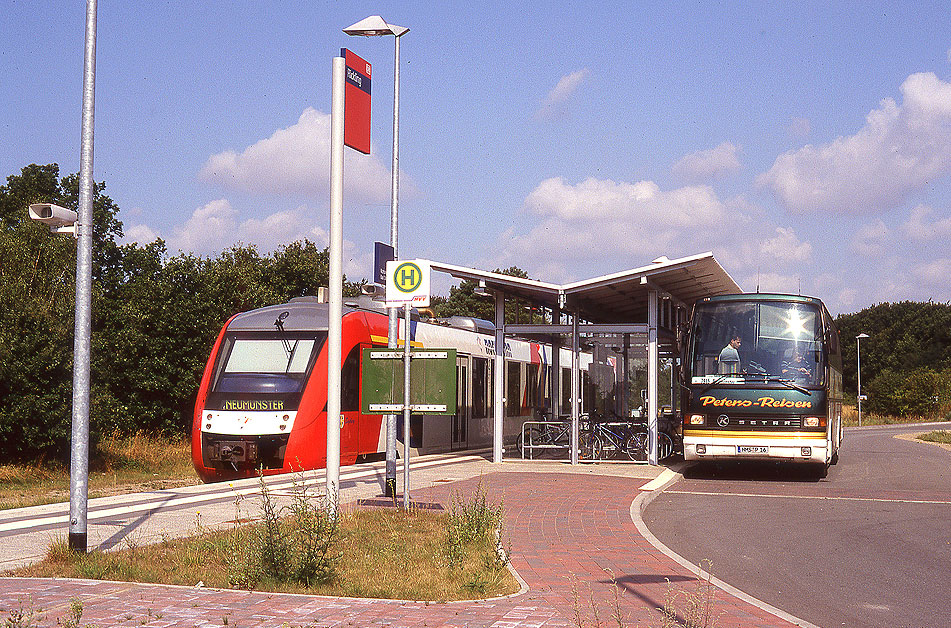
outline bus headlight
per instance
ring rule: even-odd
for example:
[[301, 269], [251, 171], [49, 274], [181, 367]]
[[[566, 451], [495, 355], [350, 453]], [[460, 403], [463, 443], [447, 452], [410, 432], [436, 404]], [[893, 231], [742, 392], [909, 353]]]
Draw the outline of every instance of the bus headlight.
[[826, 422], [825, 417], [805, 417], [803, 424], [806, 427], [826, 427]]
[[701, 425], [699, 426], [705, 425], [705, 415], [701, 414], [693, 414], [688, 417], [687, 423], [690, 425]]

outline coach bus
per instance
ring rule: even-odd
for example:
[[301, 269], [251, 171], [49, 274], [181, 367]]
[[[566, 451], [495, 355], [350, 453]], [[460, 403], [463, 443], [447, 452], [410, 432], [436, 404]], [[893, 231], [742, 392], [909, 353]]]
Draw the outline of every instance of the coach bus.
[[842, 435], [842, 365], [839, 336], [830, 313], [819, 299], [794, 295], [757, 293], [706, 297], [695, 304], [684, 345], [682, 402], [684, 457], [689, 461], [728, 459], [761, 459], [811, 465], [824, 478], [830, 464], [836, 464]]

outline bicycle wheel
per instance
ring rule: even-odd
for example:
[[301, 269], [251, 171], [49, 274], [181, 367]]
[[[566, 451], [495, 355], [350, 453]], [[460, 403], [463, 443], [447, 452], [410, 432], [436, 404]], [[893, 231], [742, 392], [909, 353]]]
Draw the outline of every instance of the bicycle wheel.
[[[534, 450], [533, 446], [543, 444], [542, 433], [538, 428], [530, 427], [520, 433], [516, 442], [516, 447], [521, 457], [526, 457], [533, 459], [537, 453], [541, 453], [542, 450]], [[524, 447], [527, 443], [528, 447]]]
[[625, 450], [629, 458], [636, 461], [648, 461], [649, 439], [649, 434], [646, 432], [634, 432], [629, 437], [625, 445]]
[[603, 450], [603, 446], [599, 437], [589, 432], [584, 432], [580, 434], [579, 443], [579, 457], [584, 460], [600, 460]]
[[667, 433], [663, 432], [658, 432], [658, 461], [663, 460], [671, 456], [674, 450], [673, 441]]

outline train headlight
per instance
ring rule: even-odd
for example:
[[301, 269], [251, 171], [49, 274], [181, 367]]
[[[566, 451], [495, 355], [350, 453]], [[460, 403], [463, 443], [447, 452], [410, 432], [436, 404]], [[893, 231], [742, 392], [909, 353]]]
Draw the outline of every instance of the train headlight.
[[693, 414], [688, 417], [688, 424], [696, 426], [697, 425], [701, 425], [699, 426], [705, 425], [705, 415], [701, 414]]

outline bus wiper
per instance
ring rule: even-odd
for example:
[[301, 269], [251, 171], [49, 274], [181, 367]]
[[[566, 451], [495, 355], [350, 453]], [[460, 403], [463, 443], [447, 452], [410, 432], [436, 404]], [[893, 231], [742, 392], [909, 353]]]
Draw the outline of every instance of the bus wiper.
[[768, 378], [768, 381], [773, 381], [778, 382], [790, 388], [803, 393], [811, 397], [811, 392], [808, 390], [796, 384], [793, 380], [772, 376]]

